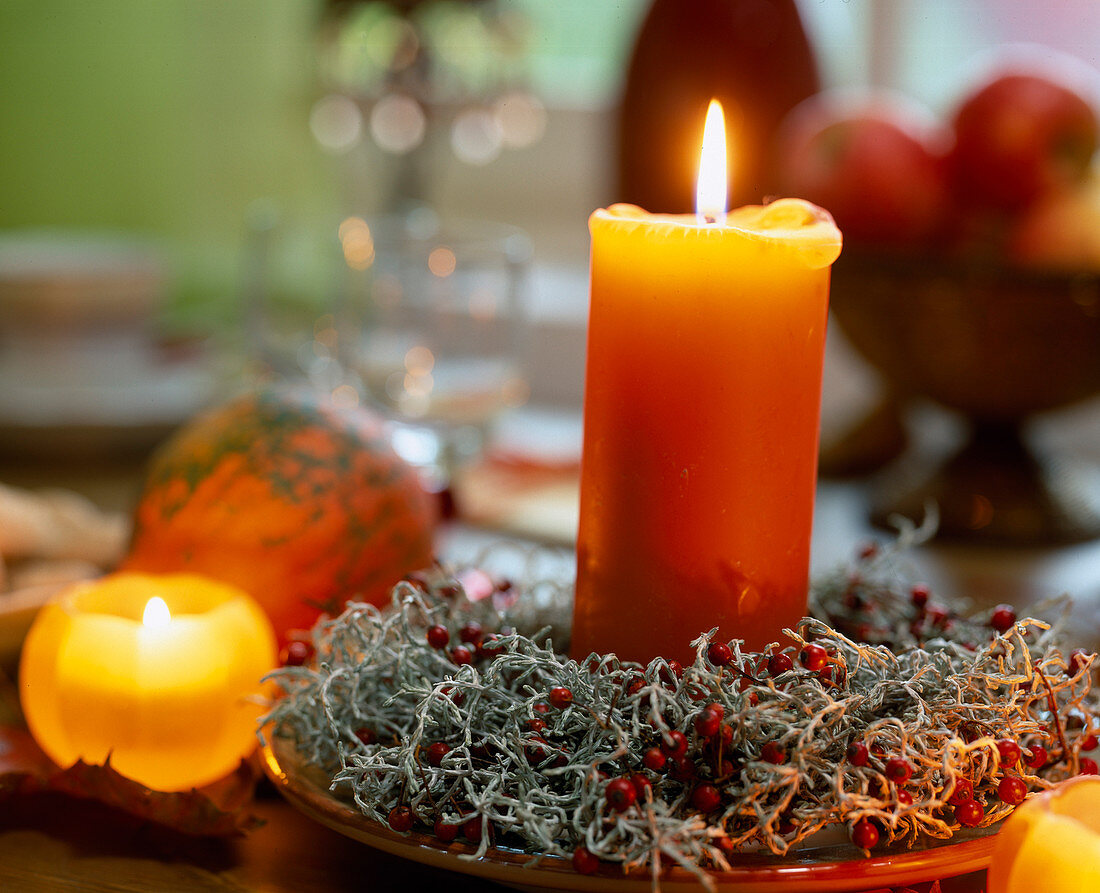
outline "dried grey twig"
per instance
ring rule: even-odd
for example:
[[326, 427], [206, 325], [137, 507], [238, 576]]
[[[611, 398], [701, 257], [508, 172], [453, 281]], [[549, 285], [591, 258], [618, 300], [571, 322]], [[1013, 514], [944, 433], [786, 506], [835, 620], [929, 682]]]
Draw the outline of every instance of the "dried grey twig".
[[1064, 652], [1058, 628], [1032, 618], [1006, 624], [1004, 615], [967, 619], [897, 577], [898, 555], [921, 531], [908, 530], [896, 548], [865, 555], [858, 565], [815, 586], [809, 617], [762, 653], [744, 652], [738, 642], [714, 642], [712, 630], [695, 640], [696, 658], [687, 668], [659, 658], [644, 667], [597, 654], [580, 663], [556, 653], [545, 631], [526, 634], [511, 629], [514, 588], [439, 569], [398, 584], [386, 611], [358, 604], [313, 630], [314, 660], [307, 666], [282, 668], [274, 676], [285, 693], [268, 716], [276, 735], [289, 737], [303, 758], [330, 771], [335, 791], [354, 800], [363, 813], [402, 831], [419, 825], [446, 842], [460, 835], [477, 844], [476, 859], [492, 845], [511, 846], [535, 855], [570, 857], [581, 872], [608, 861], [658, 877], [664, 868], [678, 864], [708, 882], [707, 869], [724, 869], [737, 852], [766, 849], [777, 855], [829, 825], [845, 827], [856, 846], [911, 845], [922, 837], [947, 838], [960, 828], [1000, 821], [1027, 794], [1096, 765], [1082, 752], [1095, 746], [1096, 701], [1089, 684], [1093, 655]]

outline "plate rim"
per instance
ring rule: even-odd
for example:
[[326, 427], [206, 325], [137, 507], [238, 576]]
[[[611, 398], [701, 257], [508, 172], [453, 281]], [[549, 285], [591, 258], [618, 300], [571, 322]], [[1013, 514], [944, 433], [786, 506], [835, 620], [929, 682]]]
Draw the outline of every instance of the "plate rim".
[[[646, 874], [625, 875], [613, 864], [603, 864], [595, 874], [583, 875], [575, 871], [567, 859], [547, 855], [538, 866], [529, 865], [536, 857], [514, 851], [494, 849], [479, 859], [462, 859], [460, 855], [472, 855], [477, 848], [460, 840], [447, 845], [422, 832], [399, 833], [355, 810], [349, 802], [341, 799], [304, 771], [297, 771], [296, 752], [288, 739], [276, 737], [268, 729], [259, 751], [264, 772], [286, 800], [303, 814], [339, 833], [387, 853], [436, 868], [473, 875], [511, 887], [530, 890], [575, 890], [596, 893], [647, 893], [653, 889], [652, 878]], [[790, 862], [783, 864], [756, 864], [710, 873], [720, 893], [840, 893], [954, 877], [988, 868], [999, 825], [993, 825], [962, 841], [942, 844], [919, 850], [893, 851], [865, 858], [833, 862]], [[663, 893], [686, 893], [703, 889], [697, 877], [679, 867], [661, 873], [660, 886]]]

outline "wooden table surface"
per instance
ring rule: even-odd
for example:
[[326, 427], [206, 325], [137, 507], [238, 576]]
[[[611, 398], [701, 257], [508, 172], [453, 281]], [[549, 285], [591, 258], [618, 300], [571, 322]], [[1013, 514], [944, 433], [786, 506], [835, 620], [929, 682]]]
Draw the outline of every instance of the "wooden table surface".
[[270, 789], [261, 792], [253, 810], [266, 824], [241, 838], [228, 840], [190, 838], [157, 829], [102, 806], [55, 795], [36, 795], [0, 805], [0, 891], [89, 891], [119, 893], [158, 891], [256, 891], [262, 893], [338, 893], [342, 891], [441, 890], [456, 893], [504, 889], [471, 877], [421, 866], [370, 849], [300, 815]]

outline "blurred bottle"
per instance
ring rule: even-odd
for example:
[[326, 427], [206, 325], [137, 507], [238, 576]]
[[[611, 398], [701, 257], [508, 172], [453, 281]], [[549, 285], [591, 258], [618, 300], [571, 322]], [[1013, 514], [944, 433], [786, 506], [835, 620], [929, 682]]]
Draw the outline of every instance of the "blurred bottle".
[[706, 107], [712, 97], [721, 100], [725, 111], [731, 159], [731, 207], [762, 201], [774, 194], [774, 176], [769, 166], [770, 142], [781, 120], [792, 107], [819, 89], [817, 67], [794, 0], [654, 0], [639, 32], [628, 69], [619, 125], [619, 188], [615, 199], [632, 202], [655, 212], [687, 212], [693, 209], [696, 172]]

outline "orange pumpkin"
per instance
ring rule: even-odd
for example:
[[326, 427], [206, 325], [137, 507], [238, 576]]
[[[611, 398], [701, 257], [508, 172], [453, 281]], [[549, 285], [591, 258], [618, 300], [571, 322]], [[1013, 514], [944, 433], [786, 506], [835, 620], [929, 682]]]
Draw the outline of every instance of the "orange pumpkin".
[[234, 584], [250, 593], [266, 610], [281, 642], [290, 630], [309, 628], [322, 612], [337, 613], [349, 597], [382, 604], [402, 575], [430, 564], [435, 511], [414, 470], [393, 452], [379, 417], [360, 407], [339, 407], [324, 397], [302, 390], [266, 389], [246, 394], [191, 421], [155, 453], [136, 509], [134, 539], [122, 569], [150, 572], [195, 572]]

